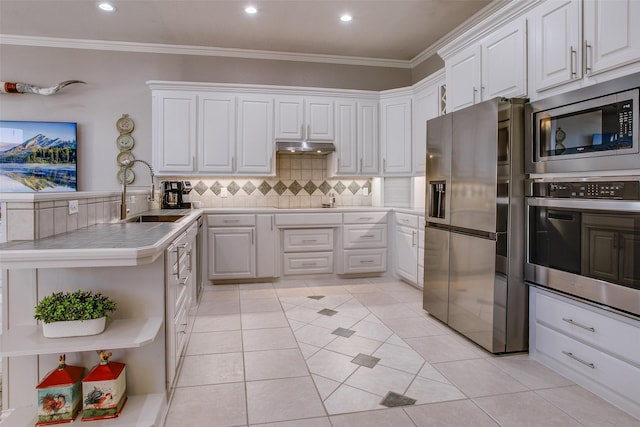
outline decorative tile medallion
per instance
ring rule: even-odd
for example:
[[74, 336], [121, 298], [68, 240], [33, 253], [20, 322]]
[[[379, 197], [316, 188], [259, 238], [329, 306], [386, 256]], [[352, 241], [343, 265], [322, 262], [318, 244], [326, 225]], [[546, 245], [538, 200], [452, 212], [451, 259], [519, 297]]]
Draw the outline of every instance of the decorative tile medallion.
[[202, 182], [203, 181], [199, 181], [193, 188], [199, 195], [203, 195], [208, 189], [207, 185]]
[[413, 405], [416, 403], [416, 399], [411, 398], [391, 391], [389, 391], [385, 397], [381, 402], [381, 406], [382, 405], [389, 407], [393, 407]]
[[311, 181], [309, 181], [305, 184], [304, 189], [304, 190], [310, 195], [314, 193], [318, 187]]
[[343, 181], [338, 181], [333, 187], [335, 191], [339, 194], [342, 194], [346, 188], [346, 186], [341, 182]]
[[240, 189], [240, 187], [235, 181], [231, 181], [231, 182], [227, 187], [228, 191], [231, 195], [235, 195]]
[[339, 312], [329, 309], [323, 309], [319, 311], [316, 313], [321, 314], [327, 316], [332, 316], [338, 313]]
[[262, 183], [258, 186], [258, 190], [264, 195], [266, 195], [273, 187], [266, 181], [262, 181]]
[[318, 188], [319, 188], [321, 192], [325, 195], [332, 189], [331, 185], [328, 184], [327, 181], [323, 181]]
[[296, 195], [301, 191], [303, 187], [295, 180], [293, 182], [288, 188], [294, 195]]
[[351, 337], [356, 331], [343, 328], [340, 327], [338, 328], [332, 332], [332, 334], [347, 338]]
[[360, 189], [361, 187], [354, 181], [352, 181], [348, 188], [351, 192], [351, 193], [355, 195]]
[[246, 194], [251, 195], [256, 189], [255, 185], [250, 181], [247, 181], [242, 187], [243, 190]]
[[274, 192], [275, 190], [278, 195], [282, 195], [287, 189], [287, 186], [281, 181], [279, 181], [273, 186]]
[[213, 193], [217, 196], [219, 196], [221, 192], [222, 185], [217, 181], [215, 181], [215, 182], [210, 188]]
[[382, 359], [361, 353], [360, 353], [353, 359], [352, 359], [351, 363], [357, 364], [365, 367], [372, 368]]

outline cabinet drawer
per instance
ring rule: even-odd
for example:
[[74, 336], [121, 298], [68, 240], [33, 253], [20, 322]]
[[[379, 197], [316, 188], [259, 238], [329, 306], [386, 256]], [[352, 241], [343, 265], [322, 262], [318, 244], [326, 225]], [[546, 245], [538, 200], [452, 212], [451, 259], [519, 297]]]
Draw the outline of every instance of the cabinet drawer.
[[207, 217], [207, 225], [211, 227], [238, 226], [255, 226], [255, 215], [249, 214], [217, 215], [213, 215], [209, 214]]
[[536, 321], [612, 353], [634, 362], [640, 364], [640, 322], [625, 318], [615, 319], [605, 314], [597, 313], [591, 310], [575, 305], [576, 303], [562, 301], [544, 294], [538, 293], [536, 297], [536, 307], [535, 311]]
[[355, 250], [344, 250], [344, 273], [350, 273], [384, 272], [387, 268], [387, 249], [357, 249]]
[[182, 355], [186, 342], [188, 322], [188, 307], [187, 300], [180, 308], [175, 317], [174, 322], [174, 328], [176, 348], [175, 347], [176, 360]]
[[343, 224], [364, 224], [383, 223], [387, 222], [387, 212], [360, 212], [358, 213], [352, 212], [348, 213], [343, 213]]
[[387, 246], [387, 228], [386, 224], [364, 224], [360, 225], [345, 225], [343, 231], [343, 245], [344, 249], [364, 248], [381, 248]]
[[276, 214], [275, 217], [275, 224], [280, 227], [287, 226], [306, 226], [338, 226], [342, 224], [342, 214], [334, 212], [324, 213], [306, 213]]
[[398, 224], [413, 228], [418, 228], [418, 216], [414, 215], [400, 213], [396, 212], [395, 215], [396, 217], [396, 221]]
[[536, 327], [536, 349], [562, 365], [598, 383], [603, 385], [630, 400], [640, 404], [640, 395], [637, 388], [640, 381], [640, 368], [636, 367], [551, 329], [537, 322]]
[[304, 253], [286, 253], [283, 255], [284, 267], [284, 275], [304, 274], [333, 273], [333, 252], [306, 252]]
[[285, 252], [318, 251], [333, 250], [334, 247], [333, 242], [333, 229], [285, 229], [283, 243]]

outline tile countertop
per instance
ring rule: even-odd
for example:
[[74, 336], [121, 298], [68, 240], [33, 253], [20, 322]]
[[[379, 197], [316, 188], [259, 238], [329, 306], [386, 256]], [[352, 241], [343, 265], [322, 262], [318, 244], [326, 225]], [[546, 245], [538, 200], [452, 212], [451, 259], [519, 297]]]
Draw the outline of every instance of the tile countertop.
[[119, 266], [130, 266], [151, 263], [163, 254], [164, 249], [202, 214], [247, 213], [316, 213], [366, 211], [395, 211], [420, 215], [424, 215], [424, 211], [412, 209], [384, 207], [355, 206], [351, 207], [317, 208], [293, 208], [289, 209], [269, 208], [210, 208], [187, 210], [160, 209], [143, 212], [142, 215], [186, 215], [183, 219], [176, 222], [150, 222], [146, 223], [128, 222], [104, 223], [33, 241], [14, 241], [0, 244], [0, 261], [4, 268], [90, 267]]

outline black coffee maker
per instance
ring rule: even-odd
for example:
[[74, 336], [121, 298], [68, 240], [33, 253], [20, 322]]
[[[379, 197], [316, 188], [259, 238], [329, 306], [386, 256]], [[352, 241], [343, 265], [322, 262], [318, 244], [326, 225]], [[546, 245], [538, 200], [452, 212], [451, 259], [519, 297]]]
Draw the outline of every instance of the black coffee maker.
[[189, 193], [192, 189], [190, 181], [164, 181], [162, 184], [163, 197], [162, 198], [162, 209], [187, 209], [191, 208], [190, 197]]

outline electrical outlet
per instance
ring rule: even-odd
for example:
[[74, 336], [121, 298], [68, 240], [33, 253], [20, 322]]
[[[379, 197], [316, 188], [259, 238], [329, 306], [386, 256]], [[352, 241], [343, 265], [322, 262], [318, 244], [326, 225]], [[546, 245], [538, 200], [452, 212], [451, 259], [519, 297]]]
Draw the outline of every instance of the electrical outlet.
[[363, 190], [363, 196], [368, 196], [369, 194], [369, 189], [368, 187], [364, 187]]
[[224, 198], [228, 197], [228, 191], [226, 187], [221, 187], [220, 192], [220, 196]]
[[78, 204], [78, 200], [69, 200], [68, 203], [68, 213], [71, 214], [77, 214], [79, 210]]

